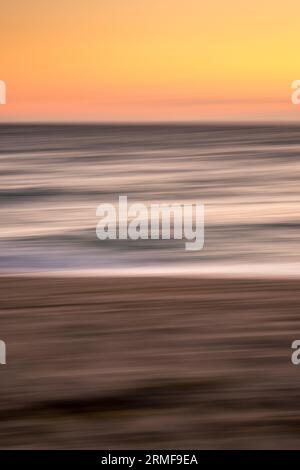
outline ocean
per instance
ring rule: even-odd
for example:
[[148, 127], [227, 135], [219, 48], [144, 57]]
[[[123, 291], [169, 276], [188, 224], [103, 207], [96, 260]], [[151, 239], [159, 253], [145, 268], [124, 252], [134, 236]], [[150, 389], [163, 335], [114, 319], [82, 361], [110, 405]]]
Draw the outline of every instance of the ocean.
[[[43, 125], [20, 125], [0, 124], [0, 171], [1, 177], [0, 200], [1, 236], [0, 270], [1, 274], [14, 273], [127, 274], [183, 273], [216, 274], [300, 276], [300, 127], [296, 125], [166, 124], [88, 125], [55, 124]], [[108, 203], [117, 204], [119, 195], [128, 195], [128, 202], [189, 204], [200, 202], [205, 205], [205, 244], [203, 250], [188, 252], [181, 240], [112, 240], [100, 241], [96, 236], [96, 209], [99, 204]]]

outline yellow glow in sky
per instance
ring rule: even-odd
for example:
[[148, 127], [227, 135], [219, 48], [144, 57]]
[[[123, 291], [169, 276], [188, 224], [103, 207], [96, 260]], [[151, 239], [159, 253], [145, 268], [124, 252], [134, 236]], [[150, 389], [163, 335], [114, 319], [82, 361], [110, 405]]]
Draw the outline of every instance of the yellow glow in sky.
[[270, 0], [112, 0], [11, 0], [0, 5], [1, 21], [0, 38], [1, 48], [0, 79], [5, 81], [7, 86], [7, 105], [0, 108], [0, 120], [86, 120], [109, 121], [136, 120], [254, 120], [274, 119], [283, 120], [300, 118], [300, 108], [291, 105], [291, 82], [300, 78], [300, 55], [298, 51], [300, 32], [300, 0], [287, 0], [281, 3]]

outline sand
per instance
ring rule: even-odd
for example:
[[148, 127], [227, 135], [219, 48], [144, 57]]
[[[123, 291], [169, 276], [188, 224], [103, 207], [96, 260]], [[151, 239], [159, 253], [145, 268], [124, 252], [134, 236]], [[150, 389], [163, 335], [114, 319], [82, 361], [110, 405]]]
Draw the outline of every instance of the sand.
[[189, 278], [53, 278], [1, 277], [0, 282], [0, 338], [7, 343], [7, 365], [0, 367], [0, 449], [231, 449], [300, 448], [300, 367], [291, 365], [291, 342], [300, 338], [300, 292], [298, 280], [233, 280]]

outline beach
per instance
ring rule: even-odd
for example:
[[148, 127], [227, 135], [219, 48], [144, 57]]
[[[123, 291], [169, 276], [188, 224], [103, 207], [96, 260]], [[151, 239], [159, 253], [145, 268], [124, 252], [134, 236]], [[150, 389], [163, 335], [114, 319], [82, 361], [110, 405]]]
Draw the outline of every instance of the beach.
[[[121, 465], [133, 468], [143, 464], [200, 464], [203, 468], [211, 457], [224, 465], [224, 455], [203, 450], [300, 450], [300, 83], [294, 50], [299, 39], [299, 2], [217, 0], [210, 2], [169, 0], [165, 1], [9, 1], [1, 4], [0, 153], [0, 461], [3, 467], [17, 454], [18, 465], [28, 463], [32, 452], [1, 454], [1, 450], [96, 450], [90, 453], [51, 453], [46, 463], [74, 459], [76, 464]], [[38, 466], [43, 452], [32, 458]]]
[[300, 443], [300, 387], [300, 368], [291, 364], [291, 343], [300, 336], [300, 292], [298, 279], [207, 279], [199, 277], [76, 277], [2, 276], [0, 280], [1, 338], [7, 343], [7, 365], [1, 366], [0, 413], [0, 448], [12, 449], [231, 449], [298, 448]]
[[[0, 365], [0, 449], [187, 449], [298, 448], [300, 444], [300, 368], [291, 363], [291, 344], [300, 336], [299, 177], [299, 126], [218, 124], [88, 125], [20, 125], [0, 125], [1, 208], [0, 255], [0, 338], [6, 345], [6, 365]], [[205, 208], [204, 245], [202, 250], [185, 250], [185, 240], [147, 239], [98, 240], [96, 230], [99, 219], [96, 212], [100, 204], [118, 205], [119, 195], [128, 196], [128, 203], [189, 205], [203, 203]]]

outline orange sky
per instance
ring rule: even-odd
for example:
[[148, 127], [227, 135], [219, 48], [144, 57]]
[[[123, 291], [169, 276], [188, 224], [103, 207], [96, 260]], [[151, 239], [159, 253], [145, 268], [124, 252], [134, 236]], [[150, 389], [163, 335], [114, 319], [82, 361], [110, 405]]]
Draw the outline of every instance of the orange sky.
[[300, 0], [275, 1], [271, 0], [27, 0], [11, 0], [1, 4], [1, 20], [0, 41], [1, 45], [0, 80], [5, 80], [7, 87], [7, 106], [0, 106], [0, 120], [79, 120], [115, 121], [132, 120], [270, 120], [300, 120], [300, 106], [291, 105], [291, 82], [300, 78], [300, 55], [298, 46], [300, 35]]

